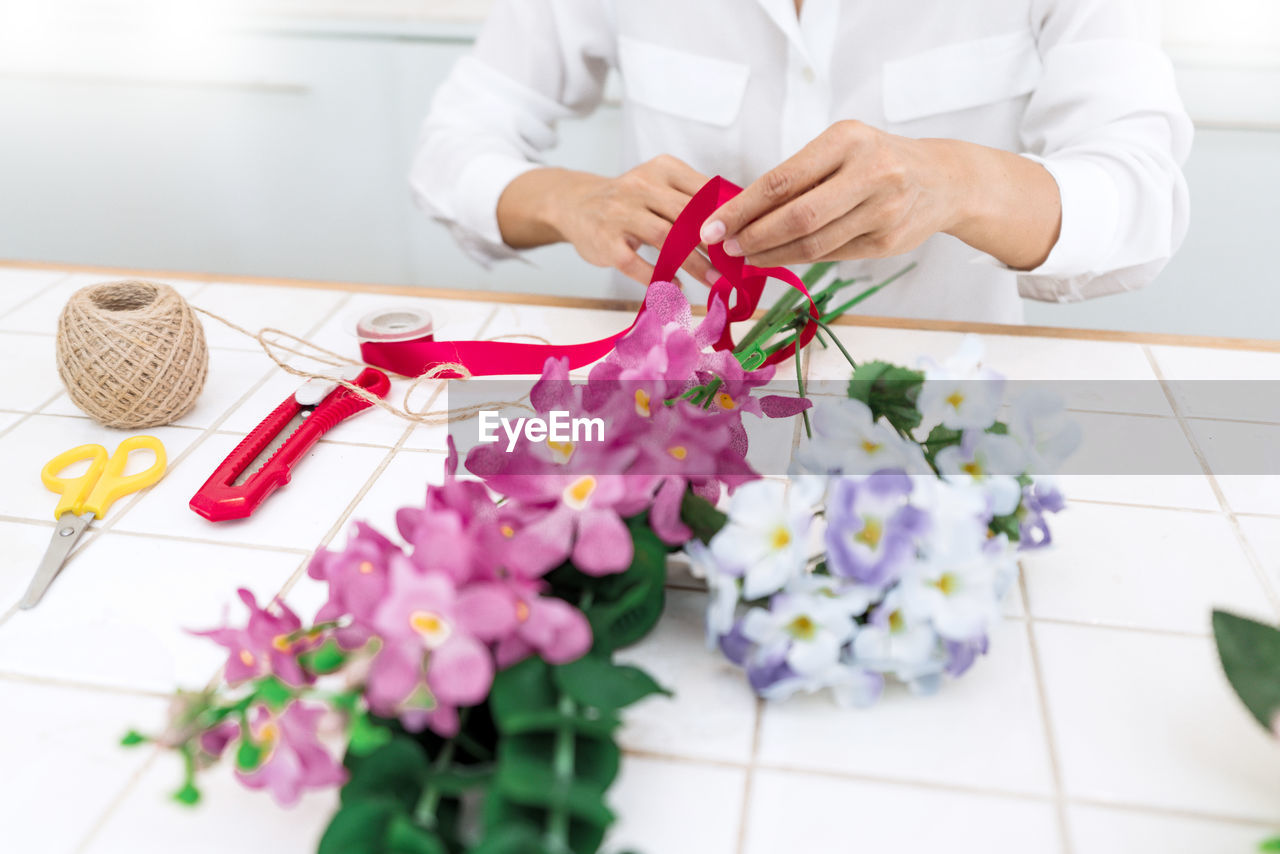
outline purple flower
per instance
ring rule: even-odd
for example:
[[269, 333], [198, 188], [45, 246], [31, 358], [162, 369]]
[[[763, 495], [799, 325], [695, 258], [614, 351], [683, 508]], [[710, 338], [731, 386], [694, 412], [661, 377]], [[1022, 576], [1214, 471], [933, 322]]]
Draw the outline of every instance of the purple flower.
[[249, 611], [248, 624], [243, 628], [222, 627], [224, 628], [191, 633], [209, 638], [230, 651], [225, 667], [225, 679], [229, 684], [234, 685], [272, 673], [286, 683], [295, 686], [307, 684], [311, 680], [298, 663], [297, 654], [315, 646], [315, 638], [292, 638], [301, 628], [301, 621], [290, 609], [278, 600], [273, 599], [265, 609], [259, 608], [253, 595], [248, 589], [240, 588], [237, 594]]
[[925, 513], [909, 503], [912, 486], [911, 478], [900, 472], [883, 472], [863, 477], [843, 477], [836, 479], [828, 505], [828, 524], [826, 535], [829, 565], [833, 573], [871, 586], [881, 586], [895, 579], [903, 566], [915, 558], [918, 538], [928, 530], [929, 520]]
[[566, 602], [555, 597], [538, 595], [536, 588], [528, 584], [524, 590], [517, 590], [515, 584], [508, 587], [517, 615], [517, 625], [513, 632], [498, 643], [495, 653], [499, 668], [505, 668], [535, 653], [551, 664], [562, 664], [578, 659], [589, 650], [592, 642], [591, 628], [584, 614]]
[[1059, 512], [1065, 508], [1065, 500], [1063, 494], [1054, 486], [1042, 480], [1035, 479], [1023, 488], [1021, 506], [1018, 511], [1018, 516], [1020, 529], [1019, 550], [1028, 550], [1046, 547], [1053, 542], [1046, 514]]
[[352, 616], [354, 623], [337, 628], [332, 634], [345, 649], [354, 649], [364, 645], [370, 637], [368, 625], [386, 593], [388, 583], [387, 578], [391, 556], [403, 552], [393, 543], [364, 522], [356, 522], [356, 533], [348, 538], [346, 547], [340, 551], [319, 549], [308, 566], [308, 575], [328, 585], [329, 598], [316, 614], [316, 622], [329, 622]]
[[962, 676], [973, 664], [979, 655], [985, 655], [988, 650], [988, 638], [985, 634], [976, 638], [963, 642], [944, 640], [946, 659], [945, 672], [952, 677]]
[[291, 806], [297, 802], [304, 791], [340, 785], [346, 781], [346, 769], [331, 756], [318, 739], [318, 727], [327, 710], [323, 707], [293, 701], [286, 706], [282, 714], [275, 716], [264, 706], [255, 707], [250, 724], [250, 739], [267, 754], [258, 768], [250, 772], [237, 771], [237, 776], [245, 786], [256, 789], [268, 789], [277, 802], [284, 806]]

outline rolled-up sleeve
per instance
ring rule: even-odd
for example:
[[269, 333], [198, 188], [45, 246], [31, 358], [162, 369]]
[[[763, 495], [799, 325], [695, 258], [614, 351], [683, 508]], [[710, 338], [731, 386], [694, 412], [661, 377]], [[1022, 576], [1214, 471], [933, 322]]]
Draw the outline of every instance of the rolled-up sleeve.
[[497, 219], [497, 202], [510, 181], [540, 164], [541, 154], [556, 145], [558, 121], [592, 111], [601, 100], [605, 78], [613, 61], [613, 41], [603, 0], [498, 0], [471, 53], [461, 59], [438, 89], [422, 127], [409, 181], [416, 203], [430, 216], [445, 224], [465, 251], [483, 265], [519, 254], [503, 242]]
[[1061, 195], [1062, 217], [1059, 238], [1043, 264], [1017, 276], [1021, 295], [1040, 300], [1070, 302], [1139, 288], [1150, 282], [1171, 258], [1185, 236], [1189, 220], [1189, 194], [1181, 169], [1190, 149], [1193, 128], [1176, 89], [1172, 64], [1159, 46], [1159, 18], [1154, 3], [1137, 0], [1041, 0], [1033, 14], [1044, 73], [1027, 106], [1022, 129], [1024, 155], [1042, 164], [1055, 179]]

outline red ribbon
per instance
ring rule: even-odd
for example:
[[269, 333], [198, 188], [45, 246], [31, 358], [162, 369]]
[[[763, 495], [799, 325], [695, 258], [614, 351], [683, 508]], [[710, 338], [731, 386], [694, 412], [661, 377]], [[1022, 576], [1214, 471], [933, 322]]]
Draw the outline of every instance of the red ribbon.
[[[402, 342], [361, 342], [361, 354], [366, 363], [407, 376], [419, 376], [444, 363], [463, 364], [473, 376], [541, 374], [548, 358], [568, 358], [570, 369], [590, 364], [612, 352], [617, 341], [631, 331], [645, 311], [643, 304], [633, 323], [623, 331], [595, 341], [569, 345], [554, 345], [499, 341], [458, 341], [418, 340]], [[746, 264], [742, 258], [727, 256], [720, 243], [709, 247], [709, 258], [721, 276], [711, 288], [707, 303], [709, 308], [717, 298], [725, 302], [728, 315], [725, 330], [714, 348], [731, 350], [735, 346], [731, 333], [731, 323], [751, 318], [759, 303], [768, 278], [776, 278], [799, 290], [809, 300], [811, 320], [800, 333], [797, 344], [803, 348], [816, 333], [817, 308], [800, 278], [784, 267], [759, 268]], [[718, 208], [742, 190], [719, 176], [710, 179], [691, 199], [674, 223], [662, 247], [651, 282], [674, 281], [680, 266], [699, 245], [701, 224]], [[769, 356], [763, 364], [775, 364], [795, 353], [795, 342]]]

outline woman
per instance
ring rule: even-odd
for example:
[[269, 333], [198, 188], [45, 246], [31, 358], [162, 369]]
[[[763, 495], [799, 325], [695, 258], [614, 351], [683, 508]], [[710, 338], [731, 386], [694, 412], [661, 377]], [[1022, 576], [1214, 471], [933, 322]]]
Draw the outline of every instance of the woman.
[[[423, 209], [449, 225], [463, 246], [484, 264], [552, 241], [568, 241], [585, 260], [647, 283], [652, 269], [639, 252], [660, 245], [680, 208], [710, 175], [720, 174], [746, 188], [704, 223], [701, 237], [760, 266], [841, 260], [841, 275], [880, 279], [914, 259], [915, 271], [859, 307], [867, 313], [977, 321], [1021, 322], [1021, 296], [1050, 301], [1073, 301], [1139, 288], [1153, 279], [1181, 243], [1188, 223], [1188, 195], [1181, 169], [1193, 132], [1176, 90], [1171, 64], [1160, 49], [1155, 0], [683, 0], [498, 0], [472, 54], [461, 60], [437, 92], [410, 180]], [[537, 157], [555, 143], [558, 120], [587, 114], [599, 104], [608, 70], [618, 68], [624, 88], [624, 175], [613, 178], [538, 165]], [[714, 279], [709, 263], [699, 254], [685, 265], [693, 277]]]

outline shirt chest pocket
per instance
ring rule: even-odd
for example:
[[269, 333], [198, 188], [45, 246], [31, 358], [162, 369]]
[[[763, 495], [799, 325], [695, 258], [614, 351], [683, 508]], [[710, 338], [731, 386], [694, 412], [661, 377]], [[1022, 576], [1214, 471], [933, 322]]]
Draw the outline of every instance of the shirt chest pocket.
[[1030, 93], [1036, 86], [1043, 70], [1035, 40], [1030, 32], [1019, 31], [943, 46], [884, 64], [882, 78], [885, 119], [892, 123], [908, 122], [918, 118], [991, 104]]
[[619, 64], [626, 94], [631, 101], [659, 112], [720, 127], [728, 127], [734, 123], [740, 112], [750, 73], [749, 65], [684, 52], [622, 35], [619, 39]]

